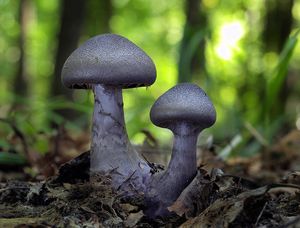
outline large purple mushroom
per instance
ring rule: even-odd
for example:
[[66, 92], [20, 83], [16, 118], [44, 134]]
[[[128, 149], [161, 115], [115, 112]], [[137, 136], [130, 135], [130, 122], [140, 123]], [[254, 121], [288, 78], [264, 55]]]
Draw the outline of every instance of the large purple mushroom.
[[66, 87], [78, 89], [93, 89], [95, 101], [92, 128], [92, 134], [90, 168], [91, 174], [104, 173], [111, 173], [113, 185], [117, 188], [121, 186], [129, 177], [134, 177], [137, 184], [143, 184], [150, 174], [150, 168], [147, 163], [143, 160], [133, 148], [129, 141], [124, 120], [123, 106], [122, 89], [145, 86], [149, 86], [154, 83], [156, 76], [156, 71], [155, 66], [149, 56], [138, 47], [126, 38], [113, 34], [107, 34], [94, 37], [88, 40], [72, 53], [66, 61], [62, 70], [62, 82]]

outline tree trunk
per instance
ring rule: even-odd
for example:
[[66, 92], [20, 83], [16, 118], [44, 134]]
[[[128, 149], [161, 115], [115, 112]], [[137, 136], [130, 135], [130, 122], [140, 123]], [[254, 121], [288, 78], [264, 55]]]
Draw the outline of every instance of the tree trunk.
[[14, 87], [14, 94], [16, 95], [14, 103], [17, 104], [19, 103], [19, 98], [22, 97], [26, 97], [28, 94], [28, 85], [26, 68], [26, 64], [25, 49], [26, 51], [25, 41], [27, 32], [29, 11], [31, 6], [30, 2], [27, 0], [20, 0], [18, 18], [19, 25], [20, 31], [18, 39], [18, 44], [20, 52], [20, 56], [18, 64], [18, 68], [15, 77], [13, 85]]
[[186, 16], [186, 23], [184, 28], [184, 32], [180, 48], [179, 66], [178, 73], [178, 82], [190, 82], [195, 79], [199, 79], [201, 75], [205, 73], [205, 39], [204, 41], [206, 26], [207, 28], [207, 19], [205, 14], [201, 8], [201, 0], [186, 0], [186, 10], [185, 8]]
[[84, 28], [85, 28], [84, 34], [88, 34], [90, 38], [91, 37], [100, 34], [105, 33], [109, 33], [110, 31], [110, 27], [109, 23], [112, 16], [113, 10], [113, 8], [111, 0], [89, 0], [87, 3], [87, 11], [89, 12], [86, 18], [85, 24]]
[[266, 7], [265, 24], [263, 32], [263, 38], [265, 51], [268, 52], [272, 51], [273, 52], [280, 53], [291, 31], [293, 20], [292, 13], [292, 9], [294, 0], [284, 0], [286, 1], [278, 0], [267, 0], [265, 4]]
[[[86, 0], [62, 0], [61, 20], [61, 24], [60, 31], [58, 37], [58, 45], [56, 55], [55, 63], [54, 76], [52, 82], [51, 92], [51, 96], [58, 96], [62, 95], [68, 100], [72, 100], [72, 90], [63, 87], [61, 80], [61, 72], [63, 65], [65, 61], [71, 53], [73, 51], [77, 48], [78, 42], [79, 40], [85, 12], [85, 8]], [[76, 117], [76, 113], [74, 110], [66, 109], [56, 110], [58, 114], [68, 119], [73, 119]]]

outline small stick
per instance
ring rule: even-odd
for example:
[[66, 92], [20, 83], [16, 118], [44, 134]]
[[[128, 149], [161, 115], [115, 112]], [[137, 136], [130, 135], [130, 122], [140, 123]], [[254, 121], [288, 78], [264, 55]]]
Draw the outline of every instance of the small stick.
[[268, 191], [273, 188], [283, 187], [284, 188], [293, 188], [300, 189], [300, 185], [290, 184], [272, 183], [274, 184], [271, 184], [267, 185]]
[[246, 122], [245, 125], [246, 129], [256, 138], [258, 142], [262, 144], [263, 146], [268, 147], [269, 145], [268, 141], [262, 136], [260, 132], [259, 132], [248, 122]]
[[263, 207], [260, 213], [257, 218], [256, 222], [255, 223], [255, 227], [257, 227], [258, 223], [262, 216], [263, 212], [264, 212], [267, 205], [267, 202], [266, 202]]
[[123, 183], [117, 188], [117, 191], [118, 189], [119, 191], [122, 186], [124, 184], [129, 181], [130, 181], [130, 180], [136, 172], [136, 170], [133, 172], [132, 173], [125, 181], [124, 179]]
[[28, 152], [29, 154], [27, 142], [25, 137], [24, 136], [24, 135], [21, 130], [17, 127], [15, 123], [7, 119], [1, 118], [0, 117], [0, 121], [7, 124], [11, 127], [15, 134], [20, 140], [25, 154], [28, 158]]

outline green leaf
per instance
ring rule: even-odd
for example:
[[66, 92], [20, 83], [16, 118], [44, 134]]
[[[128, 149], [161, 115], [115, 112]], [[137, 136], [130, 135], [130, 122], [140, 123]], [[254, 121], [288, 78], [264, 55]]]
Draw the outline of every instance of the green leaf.
[[10, 147], [10, 145], [6, 140], [0, 139], [0, 146], [2, 149], [3, 150], [8, 150]]
[[34, 144], [33, 146], [35, 150], [42, 154], [46, 154], [49, 150], [49, 144], [48, 139], [38, 139]]
[[190, 39], [186, 45], [185, 49], [181, 52], [182, 57], [179, 62], [180, 67], [179, 68], [181, 72], [179, 73], [185, 78], [180, 78], [181, 82], [185, 82], [190, 81], [191, 77], [190, 67], [193, 57], [198, 49], [198, 45], [202, 42], [207, 34], [207, 30], [205, 29], [201, 30], [200, 30], [193, 35]]
[[0, 165], [23, 165], [27, 163], [25, 157], [19, 154], [10, 153], [6, 152], [0, 152]]
[[87, 105], [77, 104], [79, 103], [63, 100], [58, 99], [56, 100], [49, 100], [47, 104], [48, 108], [51, 110], [59, 109], [62, 108], [66, 109], [67, 108], [71, 109], [85, 113], [90, 113], [91, 107]]
[[265, 103], [264, 117], [268, 123], [271, 111], [271, 110], [274, 104], [276, 104], [277, 99], [281, 88], [282, 88], [285, 78], [286, 78], [289, 64], [298, 40], [298, 36], [300, 31], [299, 29], [295, 34], [288, 39], [281, 53], [277, 64], [275, 68], [271, 74], [268, 81], [267, 82], [267, 91]]

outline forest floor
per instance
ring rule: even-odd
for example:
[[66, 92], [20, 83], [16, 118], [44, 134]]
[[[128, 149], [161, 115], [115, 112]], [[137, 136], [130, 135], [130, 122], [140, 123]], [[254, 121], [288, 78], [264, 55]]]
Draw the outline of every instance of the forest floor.
[[[276, 144], [265, 148], [260, 154], [250, 158], [234, 158], [224, 161], [215, 154], [213, 148], [201, 148], [200, 164], [198, 174], [188, 188], [184, 191], [173, 205], [168, 208], [173, 214], [167, 218], [151, 220], [146, 218], [143, 213], [143, 194], [134, 199], [124, 199], [111, 188], [109, 176], [101, 176], [95, 181], [89, 181], [88, 169], [89, 165], [89, 153], [85, 153], [58, 168], [63, 163], [69, 159], [64, 150], [44, 156], [32, 156], [29, 149], [27, 153], [29, 162], [28, 166], [18, 168], [9, 166], [0, 168], [0, 227], [114, 227], [250, 227], [300, 227], [300, 131], [293, 131], [279, 139]], [[64, 145], [66, 150], [70, 150], [68, 145], [77, 143], [76, 147], [82, 149], [80, 142], [65, 135], [60, 135], [60, 145]], [[57, 140], [53, 142], [57, 147]]]

